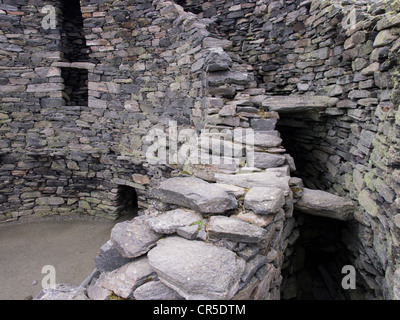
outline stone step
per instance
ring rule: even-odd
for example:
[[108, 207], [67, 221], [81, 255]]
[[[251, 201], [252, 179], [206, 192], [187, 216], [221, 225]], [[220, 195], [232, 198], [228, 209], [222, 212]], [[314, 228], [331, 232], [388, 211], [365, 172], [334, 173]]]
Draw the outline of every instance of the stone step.
[[173, 204], [194, 210], [202, 213], [213, 214], [219, 214], [236, 208], [238, 204], [236, 199], [233, 193], [228, 192], [224, 189], [195, 177], [177, 177], [168, 179], [160, 183], [158, 187], [153, 189], [149, 192], [149, 196], [168, 204]]
[[266, 172], [261, 172], [241, 174], [234, 175], [220, 174], [215, 174], [215, 176], [217, 183], [231, 184], [237, 186], [245, 188], [260, 187], [268, 187], [279, 188], [284, 192], [285, 196], [289, 194], [289, 186], [290, 176], [286, 175], [279, 171], [264, 171]]
[[232, 298], [239, 288], [239, 282], [245, 268], [245, 260], [239, 257], [233, 252], [225, 248], [216, 246], [212, 244], [194, 240], [188, 240], [178, 237], [169, 237], [160, 240], [155, 248], [151, 250], [148, 254], [149, 263], [156, 272], [160, 280], [188, 300], [209, 299], [219, 300]]
[[354, 210], [354, 202], [346, 198], [342, 197], [323, 191], [319, 190], [315, 190], [304, 188], [302, 197], [295, 203], [295, 209], [305, 213], [317, 216], [325, 217], [344, 221], [348, 220], [352, 218], [352, 213]]

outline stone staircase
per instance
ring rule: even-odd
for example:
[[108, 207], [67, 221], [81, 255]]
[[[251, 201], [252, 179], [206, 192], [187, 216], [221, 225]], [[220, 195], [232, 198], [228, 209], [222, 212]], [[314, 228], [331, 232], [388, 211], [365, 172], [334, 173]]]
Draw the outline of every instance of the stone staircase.
[[295, 169], [294, 161], [284, 148], [279, 133], [275, 128], [280, 112], [288, 112], [313, 109], [322, 110], [337, 102], [327, 97], [271, 97], [265, 95], [265, 90], [257, 87], [251, 66], [245, 64], [235, 55], [226, 51], [230, 41], [205, 38], [203, 44], [207, 56], [201, 57], [206, 65], [208, 86], [207, 109], [204, 128], [197, 142], [197, 152], [192, 153], [182, 167], [174, 172], [173, 177], [163, 180], [148, 193], [149, 207], [131, 220], [119, 223], [113, 228], [110, 239], [100, 250], [95, 262], [97, 271], [87, 286], [75, 288], [60, 285], [54, 289], [47, 289], [37, 298], [44, 299], [56, 299], [69, 293], [71, 298], [108, 299], [113, 298], [154, 300], [197, 299], [250, 299], [271, 300], [280, 299], [281, 269], [285, 259], [286, 248], [297, 240], [292, 233], [295, 224], [292, 216], [295, 202], [297, 209], [314, 214], [321, 214], [338, 219], [349, 219], [352, 204], [345, 199], [319, 191], [303, 189], [302, 179], [290, 177], [290, 171]]

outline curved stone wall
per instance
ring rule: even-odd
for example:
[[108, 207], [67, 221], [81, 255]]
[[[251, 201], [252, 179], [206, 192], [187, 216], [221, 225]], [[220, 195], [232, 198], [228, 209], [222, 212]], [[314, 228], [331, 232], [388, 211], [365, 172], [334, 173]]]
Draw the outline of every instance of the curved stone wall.
[[[80, 58], [75, 55], [69, 61], [65, 48], [67, 28], [63, 22], [62, 7], [56, 1], [4, 1], [0, 3], [1, 44], [0, 58], [0, 208], [2, 221], [52, 214], [86, 214], [113, 217], [119, 213], [118, 193], [119, 185], [134, 188], [138, 197], [138, 205], [145, 209], [151, 201], [147, 192], [165, 178], [190, 174], [215, 182], [215, 173], [201, 167], [158, 161], [149, 163], [146, 153], [156, 138], [154, 133], [149, 141], [149, 132], [164, 133], [166, 139], [175, 133], [170, 130], [171, 121], [179, 128], [193, 129], [197, 134], [203, 129], [216, 131], [253, 128], [268, 151], [255, 149], [255, 166], [263, 170], [283, 166], [295, 176], [302, 178], [306, 187], [323, 190], [353, 199], [357, 208], [343, 235], [362, 284], [369, 293], [368, 298], [399, 299], [400, 177], [400, 115], [398, 94], [399, 33], [400, 23], [398, 1], [386, 1], [377, 5], [372, 1], [288, 1], [274, 0], [242, 1], [179, 1], [183, 8], [171, 2], [145, 0], [141, 1], [81, 0], [82, 24], [80, 28], [86, 42]], [[291, 215], [294, 200], [286, 205], [285, 227], [279, 247], [290, 259], [290, 249], [295, 241], [296, 220]], [[39, 12], [45, 3], [56, 7], [56, 28], [45, 30], [41, 23], [46, 14]], [[84, 83], [87, 76], [87, 99], [77, 99], [79, 106], [71, 103], [72, 92], [86, 87], [72, 84], [74, 76]], [[292, 186], [300, 184], [295, 178]]]

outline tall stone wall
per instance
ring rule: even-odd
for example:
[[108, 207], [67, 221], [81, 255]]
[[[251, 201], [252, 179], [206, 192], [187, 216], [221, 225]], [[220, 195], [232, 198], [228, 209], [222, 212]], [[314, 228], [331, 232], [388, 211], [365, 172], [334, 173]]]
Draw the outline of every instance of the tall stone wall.
[[[146, 138], [153, 128], [168, 135], [170, 120], [180, 128], [224, 130], [254, 128], [262, 140], [266, 131], [276, 139], [269, 138], [267, 150], [256, 148], [256, 167], [263, 168], [284, 166], [285, 174], [291, 169], [307, 186], [350, 197], [357, 203], [357, 209], [343, 234], [361, 282], [373, 297], [394, 298], [399, 286], [399, 183], [399, 137], [400, 115], [397, 91], [399, 36], [400, 23], [398, 2], [349, 1], [251, 0], [179, 1], [183, 8], [171, 2], [145, 0], [141, 1], [81, 0], [82, 20], [64, 22], [62, 1], [0, 1], [0, 109], [0, 220], [6, 220], [54, 214], [85, 214], [112, 217], [119, 213], [118, 191], [120, 186], [135, 188], [140, 208], [148, 206], [148, 190], [169, 176], [191, 174], [211, 181], [215, 178], [201, 168], [146, 161], [146, 152], [154, 141]], [[276, 247], [280, 253], [296, 241], [296, 220], [292, 217], [293, 201], [288, 201], [284, 218], [277, 223], [281, 238]], [[45, 30], [41, 21], [47, 15], [40, 10], [46, 3], [56, 7], [57, 28]], [[296, 112], [290, 104], [310, 95], [325, 103]], [[293, 97], [286, 109], [271, 107], [271, 96]], [[80, 50], [70, 53], [70, 43], [78, 43]], [[276, 142], [281, 132], [285, 150]]]
[[[353, 224], [349, 224], [344, 240], [354, 253], [353, 260], [367, 286], [375, 291], [372, 295], [388, 297], [393, 296], [393, 276], [399, 262], [399, 183], [398, 174], [399, 144], [398, 107], [399, 103], [396, 91], [398, 84], [399, 19], [397, 2], [351, 1], [267, 1], [211, 1], [201, 2], [203, 12], [199, 15], [216, 20], [219, 32], [234, 42], [233, 49], [254, 68], [259, 87], [264, 87], [269, 95], [314, 95], [338, 98], [338, 102], [323, 110], [281, 113], [278, 128], [284, 139], [284, 145], [296, 160], [297, 168], [295, 175], [302, 177], [306, 186], [329, 191], [341, 195], [350, 195], [359, 205]], [[186, 6], [189, 11], [195, 5], [187, 0]]]
[[[2, 43], [1, 76], [1, 220], [52, 214], [87, 214], [112, 217], [118, 212], [117, 193], [119, 184], [135, 188], [141, 206], [145, 205], [145, 194], [153, 176], [157, 179], [174, 169], [163, 165], [151, 166], [145, 158], [146, 148], [155, 141], [146, 141], [145, 137], [150, 129], [159, 128], [163, 131], [173, 119], [179, 127], [201, 127], [205, 117], [203, 95], [202, 70], [192, 71], [194, 57], [200, 49], [199, 45], [206, 34], [181, 11], [149, 1], [138, 2], [126, 1], [82, 1], [81, 10], [83, 19], [80, 24], [63, 23], [62, 2], [46, 1], [12, 2], [2, 1], [0, 16], [2, 25], [1, 38]], [[45, 4], [56, 7], [56, 28], [45, 30], [41, 24], [47, 13], [40, 13]], [[70, 91], [80, 89], [86, 82], [87, 91], [80, 101], [73, 101]], [[72, 43], [81, 42], [80, 31], [85, 41], [74, 54], [68, 51]], [[81, 78], [81, 83], [74, 84], [74, 78]]]

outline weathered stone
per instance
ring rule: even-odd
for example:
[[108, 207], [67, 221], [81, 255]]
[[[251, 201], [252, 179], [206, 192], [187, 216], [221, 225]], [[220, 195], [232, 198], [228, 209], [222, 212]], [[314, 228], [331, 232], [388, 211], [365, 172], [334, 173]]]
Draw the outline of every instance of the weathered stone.
[[398, 38], [398, 34], [396, 36], [395, 32], [397, 31], [398, 32], [398, 29], [387, 29], [380, 31], [378, 35], [376, 37], [373, 46], [376, 47], [381, 47], [389, 44], [396, 40]]
[[234, 137], [234, 140], [238, 142], [245, 143], [251, 141], [253, 141], [254, 145], [257, 146], [268, 148], [272, 148], [281, 146], [282, 142], [282, 140], [280, 137], [272, 135], [267, 132], [261, 132], [257, 133], [257, 131], [252, 137], [240, 136]]
[[108, 300], [110, 296], [112, 293], [111, 291], [101, 286], [101, 284], [104, 280], [106, 273], [101, 273], [98, 279], [93, 279], [89, 286], [87, 288], [87, 294], [90, 300]]
[[239, 219], [243, 221], [248, 222], [257, 226], [261, 227], [265, 227], [272, 223], [272, 220], [273, 222], [275, 216], [273, 215], [259, 215], [251, 211], [248, 211], [244, 212], [242, 211], [235, 215], [235, 218]]
[[123, 257], [128, 258], [133, 258], [144, 254], [154, 246], [156, 242], [162, 235], [155, 232], [148, 226], [147, 221], [148, 217], [143, 216], [139, 216], [130, 221], [127, 221], [116, 224], [111, 231], [111, 239], [113, 244]]
[[266, 237], [266, 231], [262, 228], [232, 217], [218, 216], [212, 216], [207, 225], [207, 231], [211, 239], [220, 239], [232, 241], [236, 242], [253, 243], [258, 243]]
[[286, 157], [282, 155], [277, 155], [263, 152], [254, 152], [254, 166], [258, 168], [264, 169], [278, 167], [282, 166], [285, 162], [286, 161]]
[[376, 217], [378, 213], [379, 209], [378, 205], [376, 203], [373, 199], [369, 191], [365, 189], [359, 193], [358, 200], [360, 204], [372, 217]]
[[149, 262], [158, 275], [159, 279], [169, 287], [188, 300], [199, 299], [231, 299], [238, 289], [240, 279], [245, 267], [245, 261], [237, 256], [231, 250], [200, 241], [192, 241], [177, 237], [169, 237], [158, 242], [157, 246], [148, 253]]
[[244, 207], [253, 211], [257, 214], [264, 214], [266, 215], [275, 213], [282, 208], [285, 203], [285, 197], [283, 192], [281, 189], [265, 187], [252, 187], [245, 195], [244, 203]]
[[134, 290], [143, 284], [148, 281], [155, 280], [156, 275], [150, 265], [146, 257], [142, 257], [121, 267], [115, 270], [105, 274], [104, 279], [101, 284], [104, 288], [115, 293], [118, 296], [124, 298], [131, 298]]
[[250, 281], [254, 274], [263, 266], [267, 263], [267, 257], [263, 255], [258, 254], [253, 258], [251, 260], [247, 261], [245, 269], [241, 277], [242, 281], [246, 282]]
[[84, 288], [70, 285], [66, 284], [57, 284], [54, 288], [50, 288], [44, 289], [35, 297], [35, 300], [89, 300], [87, 296], [86, 296], [84, 292]]
[[172, 178], [161, 182], [157, 189], [153, 189], [151, 192], [151, 196], [167, 203], [179, 205], [203, 213], [214, 214], [223, 213], [237, 207], [237, 201], [233, 194], [228, 192], [221, 188], [197, 178], [192, 177], [182, 178]]
[[290, 176], [284, 176], [278, 172], [269, 171], [267, 172], [262, 172], [242, 174], [235, 175], [217, 174], [215, 176], [218, 183], [230, 184], [245, 188], [260, 187], [260, 186], [277, 188], [281, 189], [286, 196], [289, 192], [289, 184]]
[[229, 55], [222, 49], [222, 48], [219, 47], [215, 48], [211, 48], [210, 51], [209, 55], [207, 56], [206, 61], [207, 66], [206, 71], [211, 72], [221, 71], [225, 71], [229, 70], [233, 62]]
[[333, 106], [337, 103], [338, 99], [325, 96], [308, 96], [299, 95], [295, 96], [274, 96], [266, 97], [262, 103], [262, 107], [272, 111], [276, 111], [280, 113], [284, 113], [299, 112], [310, 110], [321, 110]]
[[95, 265], [96, 269], [102, 272], [115, 270], [116, 269], [132, 261], [132, 259], [126, 258], [122, 256], [113, 244], [111, 239], [100, 248], [98, 253], [95, 259]]
[[176, 232], [178, 228], [183, 227], [190, 226], [192, 223], [197, 222], [202, 220], [202, 215], [196, 212], [190, 210], [184, 209], [174, 209], [176, 210], [169, 211], [161, 215], [156, 217], [150, 218], [146, 221], [152, 230], [158, 233], [167, 234], [171, 234]]
[[196, 238], [201, 228], [201, 226], [197, 224], [193, 224], [195, 225], [191, 225], [183, 227], [179, 227], [177, 230], [177, 234], [182, 237], [189, 240], [192, 240]]
[[330, 193], [318, 190], [312, 190], [307, 188], [303, 188], [303, 197], [295, 203], [295, 208], [300, 211], [306, 213], [319, 216], [326, 217], [339, 220], [346, 220], [351, 219], [354, 208], [354, 204], [351, 200], [331, 194]]
[[170, 288], [160, 281], [152, 281], [144, 284], [138, 288], [134, 291], [133, 296], [136, 300], [181, 300], [184, 298], [177, 293], [177, 292]]

